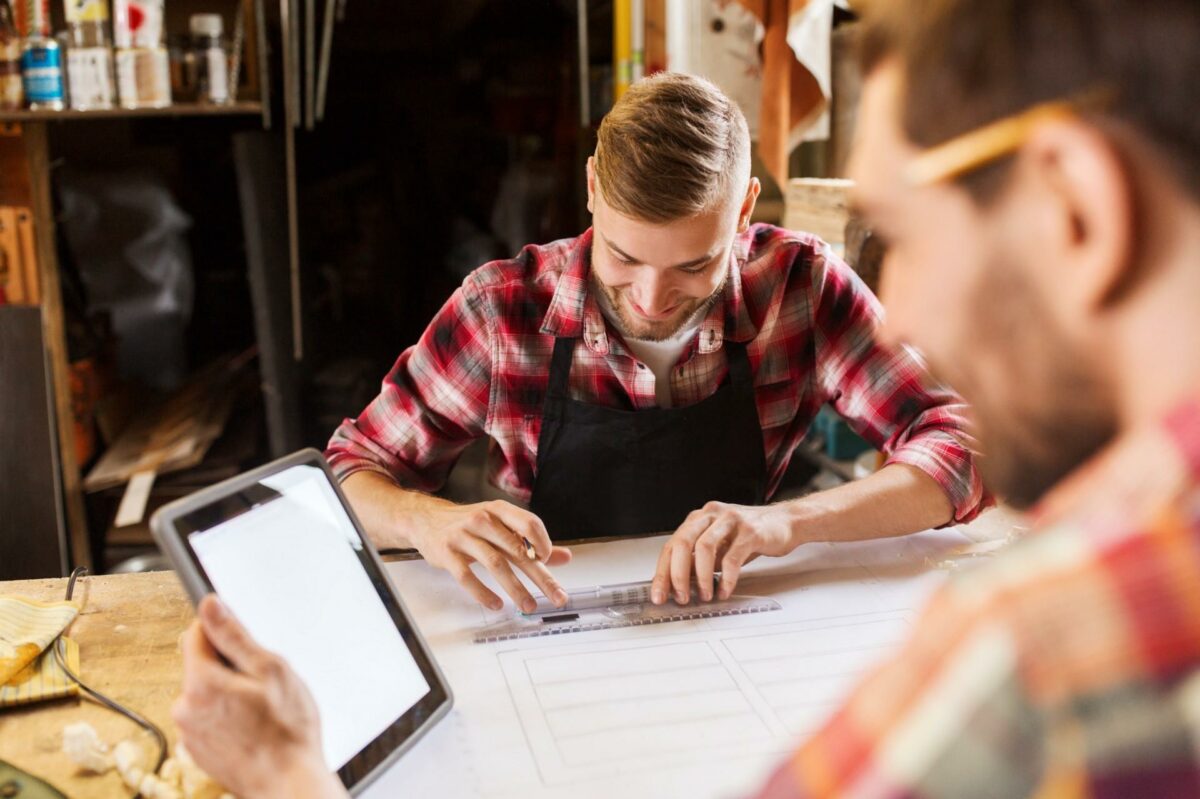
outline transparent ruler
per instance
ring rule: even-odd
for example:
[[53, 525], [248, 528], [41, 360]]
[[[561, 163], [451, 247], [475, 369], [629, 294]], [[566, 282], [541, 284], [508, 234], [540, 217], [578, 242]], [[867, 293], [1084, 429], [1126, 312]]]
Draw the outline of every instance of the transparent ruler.
[[734, 595], [728, 599], [680, 605], [671, 600], [661, 605], [653, 605], [649, 599], [650, 582], [595, 587], [568, 592], [569, 602], [562, 608], [557, 608], [543, 598], [539, 598], [537, 610], [528, 614], [518, 613], [509, 618], [489, 624], [477, 630], [473, 639], [475, 644], [616, 628], [767, 612], [780, 609], [780, 603], [765, 597]]

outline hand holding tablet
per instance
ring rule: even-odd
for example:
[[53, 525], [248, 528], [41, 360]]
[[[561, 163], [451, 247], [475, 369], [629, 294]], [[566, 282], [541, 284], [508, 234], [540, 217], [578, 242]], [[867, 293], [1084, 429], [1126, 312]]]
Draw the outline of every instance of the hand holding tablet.
[[[151, 520], [153, 532], [194, 602], [215, 591], [259, 647], [287, 662], [310, 692], [320, 716], [322, 751], [326, 762], [353, 793], [365, 786], [450, 708], [451, 695], [428, 650], [382, 570], [378, 557], [349, 509], [319, 452], [305, 450], [161, 508]], [[235, 653], [222, 652], [240, 672]]]
[[293, 670], [280, 657], [260, 647], [214, 595], [208, 595], [197, 606], [197, 617], [183, 637], [184, 673], [182, 693], [171, 712], [182, 741], [195, 761], [224, 787], [246, 798], [267, 799], [278, 796], [293, 799], [340, 799], [347, 794], [340, 780], [329, 769], [322, 750], [319, 714], [310, 692]]

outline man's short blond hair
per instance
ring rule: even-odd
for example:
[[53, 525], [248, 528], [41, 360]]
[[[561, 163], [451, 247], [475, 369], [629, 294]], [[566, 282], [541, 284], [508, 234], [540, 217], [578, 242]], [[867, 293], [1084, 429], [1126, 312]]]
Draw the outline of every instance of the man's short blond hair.
[[604, 118], [599, 129], [594, 165], [597, 187], [607, 203], [621, 214], [652, 223], [666, 223], [711, 210], [735, 190], [744, 191], [750, 172], [750, 141], [746, 120], [736, 104], [709, 80], [680, 73], [659, 73], [632, 85]]

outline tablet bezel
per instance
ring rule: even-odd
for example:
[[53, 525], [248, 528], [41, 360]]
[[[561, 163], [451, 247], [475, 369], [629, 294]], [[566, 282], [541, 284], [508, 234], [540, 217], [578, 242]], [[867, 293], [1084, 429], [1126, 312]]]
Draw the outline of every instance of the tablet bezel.
[[[367, 573], [429, 687], [429, 692], [339, 769], [337, 774], [352, 796], [360, 793], [410, 748], [439, 720], [447, 714], [453, 702], [452, 693], [431, 651], [384, 570], [376, 548], [368, 538], [322, 454], [309, 447], [160, 507], [151, 517], [150, 526], [159, 547], [169, 559], [193, 604], [215, 590], [188, 541], [189, 531], [181, 529], [178, 523], [184, 518], [259, 483], [262, 479], [299, 465], [317, 466], [322, 470], [361, 540], [368, 557], [362, 560]], [[389, 741], [389, 736], [404, 735], [398, 742]]]

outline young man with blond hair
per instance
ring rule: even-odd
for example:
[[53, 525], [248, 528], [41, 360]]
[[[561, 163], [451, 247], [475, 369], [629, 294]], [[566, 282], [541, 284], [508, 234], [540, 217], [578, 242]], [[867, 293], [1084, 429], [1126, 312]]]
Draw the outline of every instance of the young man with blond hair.
[[[900, 535], [972, 517], [982, 501], [955, 395], [928, 384], [924, 370], [910, 354], [878, 344], [879, 304], [862, 282], [816, 237], [749, 222], [761, 186], [750, 174], [750, 140], [741, 111], [713, 85], [692, 75], [662, 74], [633, 85], [603, 121], [586, 175], [593, 227], [576, 238], [525, 248], [513, 259], [486, 264], [467, 278], [414, 346], [402, 353], [372, 405], [336, 430], [326, 455], [369, 534], [380, 547], [416, 547], [430, 563], [449, 570], [478, 602], [498, 609], [502, 601], [471, 572], [472, 561], [485, 567], [519, 607], [530, 609], [534, 601], [513, 570], [523, 571], [551, 600], [566, 601], [548, 568], [570, 557], [554, 540], [672, 531], [653, 576], [653, 601], [691, 602], [693, 576], [701, 599], [712, 599], [714, 570], [723, 573], [716, 594], [729, 595], [743, 563], [757, 554], [784, 555], [802, 543]], [[883, 469], [865, 480], [799, 500], [767, 505], [818, 409], [828, 401], [889, 458]], [[490, 435], [490, 479], [515, 500], [458, 505], [431, 496], [468, 443]]]

